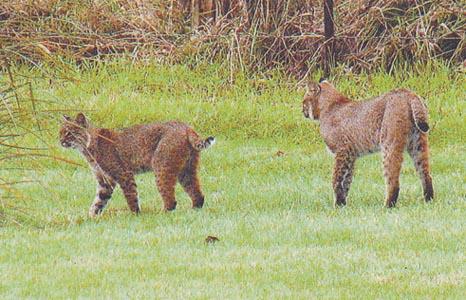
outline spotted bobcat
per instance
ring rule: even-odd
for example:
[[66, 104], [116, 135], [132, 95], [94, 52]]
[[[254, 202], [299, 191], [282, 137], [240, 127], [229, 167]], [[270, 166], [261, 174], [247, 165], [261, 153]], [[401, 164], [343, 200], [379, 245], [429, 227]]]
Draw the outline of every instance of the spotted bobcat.
[[60, 142], [63, 147], [77, 149], [82, 153], [92, 168], [98, 182], [96, 196], [94, 201], [89, 210], [89, 215], [93, 217], [101, 213], [110, 198], [117, 183], [120, 185], [131, 211], [136, 213], [140, 211], [136, 186], [134, 175], [153, 170], [156, 176], [156, 184], [164, 202], [164, 209], [168, 211], [176, 208], [175, 191], [176, 182], [179, 181], [192, 200], [192, 207], [201, 208], [205, 202], [197, 174], [200, 156], [200, 151], [207, 148], [215, 142], [214, 138], [210, 137], [205, 140], [200, 139], [196, 132], [186, 124], [179, 122], [156, 123], [145, 125], [138, 125], [122, 130], [116, 130], [93, 127], [83, 114], [79, 113], [74, 120], [68, 116], [64, 116], [64, 121], [60, 130]]
[[362, 155], [382, 150], [383, 159], [384, 175], [387, 187], [386, 196], [386, 207], [395, 207], [399, 192], [399, 178], [403, 157], [403, 153], [406, 149], [414, 161], [415, 167], [421, 178], [425, 201], [430, 201], [434, 195], [429, 165], [428, 126], [428, 112], [421, 99], [411, 91], [404, 89], [396, 89], [368, 101], [356, 102], [349, 99], [337, 91], [332, 84], [325, 80], [321, 80], [319, 84], [315, 83], [308, 84], [308, 88], [303, 101], [303, 113], [305, 117], [320, 121], [320, 132], [328, 148], [335, 156], [335, 164], [333, 176], [333, 186], [335, 194], [335, 206], [342, 206], [346, 204], [346, 199], [352, 179], [355, 160]]

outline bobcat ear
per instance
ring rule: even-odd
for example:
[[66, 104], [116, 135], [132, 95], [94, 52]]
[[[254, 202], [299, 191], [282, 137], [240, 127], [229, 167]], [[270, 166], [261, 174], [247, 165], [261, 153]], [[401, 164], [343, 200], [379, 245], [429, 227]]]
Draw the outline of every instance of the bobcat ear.
[[89, 126], [89, 124], [84, 114], [80, 112], [80, 113], [77, 114], [76, 119], [76, 123], [81, 126], [85, 128], [88, 128]]
[[328, 81], [325, 77], [321, 77], [319, 80], [319, 83], [328, 82]]
[[69, 116], [64, 114], [65, 115], [62, 115], [64, 121], [71, 121], [72, 120], [70, 116], [69, 118]]

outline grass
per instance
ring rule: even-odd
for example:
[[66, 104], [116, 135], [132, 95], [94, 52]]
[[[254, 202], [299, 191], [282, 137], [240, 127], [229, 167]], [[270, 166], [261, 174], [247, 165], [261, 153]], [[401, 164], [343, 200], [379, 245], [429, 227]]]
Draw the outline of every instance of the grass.
[[[118, 57], [128, 57], [135, 60], [156, 59], [168, 62], [226, 61], [228, 68], [258, 70], [282, 68], [287, 72], [300, 76], [321, 66], [321, 50], [325, 43], [323, 24], [323, 6], [321, 1], [293, 0], [272, 1], [254, 0], [233, 3], [227, 2], [212, 5], [214, 1], [180, 1], [142, 0], [134, 1], [112, 0], [97, 2], [93, 1], [41, 0], [39, 5], [34, 5], [29, 1], [0, 1], [0, 60], [34, 63], [42, 61], [60, 64], [61, 59], [66, 58], [85, 62]], [[333, 17], [335, 24], [335, 36], [332, 60], [358, 70], [374, 71], [378, 68], [389, 70], [401, 63], [413, 64], [441, 58], [452, 66], [460, 67], [463, 63], [466, 49], [464, 36], [466, 27], [465, 10], [461, 1], [441, 0], [404, 1], [396, 0], [375, 0], [368, 4], [366, 0], [335, 1]], [[200, 12], [200, 26], [194, 25]]]
[[[161, 213], [161, 198], [156, 192], [152, 173], [137, 177], [143, 213], [139, 216], [130, 215], [119, 188], [103, 216], [95, 220], [87, 218], [87, 211], [95, 192], [93, 176], [88, 168], [44, 158], [16, 160], [13, 165], [27, 167], [30, 171], [6, 169], [13, 163], [7, 163], [0, 174], [15, 179], [39, 179], [39, 184], [23, 184], [20, 190], [24, 199], [16, 204], [35, 218], [17, 225], [5, 223], [0, 229], [0, 298], [279, 298], [462, 298], [466, 292], [465, 163], [465, 79], [440, 66], [396, 76], [382, 74], [337, 76], [333, 79], [337, 86], [350, 96], [360, 99], [376, 95], [398, 86], [410, 87], [428, 101], [433, 128], [431, 132], [432, 166], [436, 199], [432, 204], [423, 204], [420, 184], [408, 155], [402, 169], [399, 205], [395, 210], [383, 209], [384, 186], [379, 155], [366, 156], [358, 161], [348, 207], [334, 210], [331, 183], [332, 156], [328, 155], [318, 133], [318, 125], [306, 121], [299, 112], [302, 92], [293, 81], [276, 74], [255, 78], [237, 73], [233, 84], [228, 83], [229, 71], [217, 66], [201, 66], [194, 71], [182, 66], [131, 65], [117, 63], [67, 71], [68, 80], [43, 78], [38, 70], [18, 68], [14, 71], [32, 79], [36, 98], [43, 100], [38, 113], [41, 126], [40, 139], [27, 134], [21, 141], [22, 145], [48, 148], [47, 153], [84, 164], [78, 153], [60, 148], [57, 141], [60, 113], [53, 110], [86, 110], [94, 123], [102, 126], [119, 127], [155, 120], [181, 119], [190, 123], [204, 136], [212, 134], [218, 136], [218, 143], [202, 155], [201, 177], [206, 198], [206, 206], [200, 211], [190, 210], [188, 197], [177, 188], [178, 209], [171, 213]], [[221, 240], [211, 245], [203, 242], [209, 234]]]

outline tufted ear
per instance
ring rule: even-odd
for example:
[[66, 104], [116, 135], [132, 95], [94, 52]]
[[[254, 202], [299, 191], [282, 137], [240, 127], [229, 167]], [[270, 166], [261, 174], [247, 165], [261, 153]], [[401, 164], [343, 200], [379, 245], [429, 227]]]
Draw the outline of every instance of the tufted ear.
[[84, 114], [80, 112], [80, 113], [77, 114], [75, 122], [79, 125], [83, 127], [84, 128], [88, 128], [89, 126], [88, 120], [87, 119]]
[[65, 115], [62, 115], [64, 121], [68, 121], [68, 122], [72, 121], [71, 117], [67, 116], [69, 115], [63, 114]]

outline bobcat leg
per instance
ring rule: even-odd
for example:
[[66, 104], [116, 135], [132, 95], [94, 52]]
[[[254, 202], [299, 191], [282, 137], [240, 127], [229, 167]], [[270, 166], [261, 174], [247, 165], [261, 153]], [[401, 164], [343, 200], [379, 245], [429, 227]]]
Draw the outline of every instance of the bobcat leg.
[[199, 180], [197, 175], [199, 159], [199, 155], [200, 154], [196, 153], [191, 156], [185, 167], [178, 176], [178, 179], [185, 191], [190, 197], [192, 200], [192, 208], [202, 208], [204, 203], [204, 196], [200, 188]]
[[401, 106], [396, 105], [405, 105], [405, 103], [399, 102], [391, 102], [391, 106], [387, 104], [382, 122], [380, 141], [383, 162], [384, 176], [386, 184], [386, 196], [385, 203], [386, 207], [390, 208], [395, 206], [399, 195], [399, 179], [403, 158], [403, 154], [410, 132], [412, 125], [409, 119], [404, 118], [400, 111]]
[[398, 198], [399, 192], [399, 179], [403, 157], [403, 147], [391, 147], [386, 149], [382, 149], [383, 155], [383, 160], [384, 174], [386, 185], [386, 199], [385, 203], [386, 207], [391, 208], [395, 206]]
[[120, 186], [127, 201], [128, 206], [132, 212], [136, 213], [140, 213], [140, 208], [138, 199], [137, 188], [133, 173], [124, 173], [121, 177], [119, 181]]
[[111, 197], [116, 184], [110, 177], [103, 174], [97, 174], [96, 176], [98, 182], [95, 199], [89, 210], [89, 216], [94, 217], [102, 212]]
[[356, 161], [356, 157], [350, 153], [346, 152], [341, 152], [336, 154], [335, 159], [335, 164], [333, 176], [333, 187], [335, 195], [335, 206], [342, 206], [346, 205], [346, 201], [347, 195], [352, 181], [355, 159]]
[[[152, 161], [152, 166], [156, 176], [156, 182], [158, 190], [162, 197], [164, 204], [164, 211], [170, 211], [175, 209], [177, 204], [175, 197], [175, 187], [178, 175], [184, 167], [189, 158], [189, 154], [187, 144], [187, 140], [180, 140], [170, 136], [165, 136], [159, 143]], [[173, 153], [177, 153], [177, 159], [172, 159]]]
[[415, 166], [416, 170], [419, 175], [421, 179], [425, 201], [427, 202], [433, 199], [434, 193], [432, 183], [432, 179], [430, 174], [429, 157], [429, 153], [428, 140], [427, 135], [417, 132], [412, 135], [412, 137], [408, 145], [407, 149], [412, 159]]
[[157, 177], [156, 181], [158, 190], [161, 195], [164, 202], [164, 211], [170, 211], [175, 209], [177, 204], [175, 197], [175, 187], [177, 179], [175, 173], [169, 172], [160, 171], [157, 173]]

